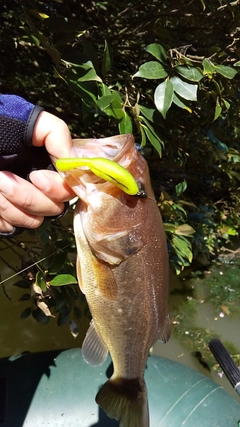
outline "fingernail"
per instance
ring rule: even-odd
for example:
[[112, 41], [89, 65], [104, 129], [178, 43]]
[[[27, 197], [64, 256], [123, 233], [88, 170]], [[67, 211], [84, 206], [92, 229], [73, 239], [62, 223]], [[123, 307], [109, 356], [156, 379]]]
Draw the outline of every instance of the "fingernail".
[[32, 183], [36, 186], [42, 191], [46, 191], [50, 190], [51, 186], [51, 183], [49, 179], [44, 173], [43, 171], [34, 171], [30, 173], [29, 177]]
[[0, 190], [2, 194], [7, 196], [8, 195], [12, 192], [13, 188], [13, 183], [12, 179], [8, 176], [8, 172], [0, 172]]

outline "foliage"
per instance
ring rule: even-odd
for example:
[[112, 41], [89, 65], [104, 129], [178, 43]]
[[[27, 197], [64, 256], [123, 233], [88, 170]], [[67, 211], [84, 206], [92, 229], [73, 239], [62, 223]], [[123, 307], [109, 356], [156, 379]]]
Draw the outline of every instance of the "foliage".
[[223, 265], [219, 264], [211, 268], [208, 275], [205, 276], [204, 285], [207, 291], [206, 301], [211, 303], [213, 305], [216, 315], [222, 317], [225, 315], [240, 315], [240, 308], [238, 302], [240, 297], [239, 274], [239, 263], [232, 265]]
[[[201, 1], [186, 2], [182, 0], [166, 1], [97, 2], [59, 1], [10, 0], [7, 4], [0, 4], [3, 22], [0, 32], [2, 59], [0, 66], [1, 88], [2, 92], [14, 92], [42, 105], [50, 111], [62, 117], [68, 123], [73, 136], [92, 137], [132, 132], [149, 163], [155, 191], [164, 220], [168, 239], [171, 260], [178, 274], [194, 260], [206, 264], [214, 258], [224, 242], [238, 235], [239, 221], [236, 211], [239, 207], [240, 156], [239, 151], [239, 26], [240, 11], [237, 2]], [[12, 57], [16, 61], [12, 67]]]
[[[51, 318], [57, 318], [58, 326], [69, 322], [71, 334], [76, 337], [78, 328], [77, 327], [78, 322], [82, 316], [89, 315], [84, 296], [79, 291], [75, 274], [75, 262], [76, 252], [75, 241], [72, 226], [64, 225], [64, 220], [46, 221], [37, 229], [15, 238], [1, 240], [0, 251], [7, 250], [9, 260], [10, 258], [9, 254], [17, 255], [21, 264], [20, 272], [18, 267], [13, 277], [21, 275], [21, 279], [17, 280], [14, 285], [22, 290], [23, 293], [19, 300], [24, 302], [29, 305], [21, 313], [21, 318], [25, 319], [31, 315], [34, 319], [43, 324], [47, 324]], [[6, 296], [11, 300], [11, 292], [9, 295], [4, 287]], [[8, 278], [5, 278], [2, 283], [3, 287]], [[72, 223], [72, 214], [68, 218]], [[11, 269], [14, 267], [9, 265]]]

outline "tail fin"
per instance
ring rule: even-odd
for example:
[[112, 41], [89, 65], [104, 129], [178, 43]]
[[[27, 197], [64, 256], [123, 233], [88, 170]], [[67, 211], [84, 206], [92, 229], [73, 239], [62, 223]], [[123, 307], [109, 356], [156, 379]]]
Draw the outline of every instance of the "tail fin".
[[96, 397], [96, 401], [103, 409], [109, 417], [120, 420], [120, 427], [149, 427], [149, 415], [147, 393], [146, 385], [143, 379], [136, 378], [132, 379], [120, 378], [115, 378], [107, 381], [99, 391]]

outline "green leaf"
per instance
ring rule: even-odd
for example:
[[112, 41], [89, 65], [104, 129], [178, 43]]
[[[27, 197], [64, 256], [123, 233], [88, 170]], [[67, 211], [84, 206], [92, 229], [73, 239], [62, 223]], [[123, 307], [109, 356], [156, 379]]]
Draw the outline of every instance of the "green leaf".
[[140, 124], [141, 140], [141, 147], [144, 147], [145, 146], [147, 142], [146, 135], [144, 131], [144, 127], [145, 127], [142, 123], [138, 123]]
[[138, 105], [139, 109], [143, 116], [153, 123], [159, 126], [162, 126], [162, 118], [160, 114], [159, 115], [159, 111], [154, 108], [155, 109], [151, 109], [141, 105]]
[[110, 70], [112, 66], [112, 62], [110, 48], [107, 41], [105, 40], [104, 52], [102, 62], [102, 73], [103, 77], [107, 77], [106, 76]]
[[222, 100], [225, 106], [225, 107], [227, 111], [230, 107], [231, 106], [229, 102], [226, 100], [222, 98]]
[[195, 233], [195, 231], [193, 227], [192, 227], [188, 224], [182, 224], [180, 225], [176, 228], [175, 233], [178, 235], [189, 236]]
[[36, 45], [38, 48], [40, 46], [40, 42], [39, 39], [32, 34], [31, 33], [31, 37], [33, 41]]
[[111, 94], [109, 95], [103, 96], [99, 98], [96, 102], [96, 103], [100, 110], [105, 111], [105, 109], [109, 107], [109, 106], [113, 100], [113, 95]]
[[175, 186], [175, 190], [177, 197], [178, 197], [184, 193], [187, 188], [187, 183], [185, 179], [184, 181], [180, 183]]
[[219, 98], [217, 98], [215, 108], [215, 112], [213, 121], [214, 121], [221, 115], [222, 109], [222, 108], [219, 102]]
[[228, 155], [228, 162], [233, 163], [240, 163], [240, 156], [238, 151], [232, 148], [229, 148]]
[[97, 74], [94, 68], [92, 67], [91, 67], [87, 69], [83, 76], [78, 76], [76, 80], [78, 82], [95, 81], [102, 82], [102, 80]]
[[100, 86], [100, 89], [102, 96], [112, 95], [112, 91], [111, 90], [106, 84], [102, 83]]
[[145, 63], [140, 66], [138, 72], [133, 75], [133, 79], [135, 77], [139, 77], [149, 79], [161, 79], [167, 77], [168, 75], [167, 71], [165, 69], [159, 62], [155, 61], [150, 61]]
[[203, 77], [203, 75], [197, 68], [193, 67], [187, 68], [189, 67], [183, 66], [176, 66], [175, 69], [176, 72], [185, 78], [190, 81], [194, 81], [196, 82], [200, 81]]
[[215, 72], [215, 68], [211, 61], [205, 58], [202, 62], [203, 68], [203, 74], [206, 75], [210, 76]]
[[156, 135], [150, 128], [149, 126], [143, 125], [142, 126], [142, 127], [144, 130], [149, 141], [153, 146], [159, 154], [160, 158], [162, 154], [162, 146], [160, 142], [160, 140]]
[[117, 91], [112, 91], [104, 89], [103, 93], [105, 94], [99, 98], [96, 102], [96, 104], [101, 111], [102, 111], [109, 116], [112, 117], [120, 119], [123, 117], [123, 107], [122, 109], [123, 103], [121, 97]]
[[166, 62], [167, 58], [167, 54], [164, 48], [160, 44], [156, 43], [152, 43], [144, 48], [144, 50], [152, 55], [161, 62]]
[[151, 109], [141, 105], [138, 105], [140, 112], [149, 120], [153, 122], [154, 121], [153, 116], [156, 111], [155, 109]]
[[74, 276], [66, 274], [61, 274], [57, 276], [50, 281], [49, 282], [50, 285], [53, 286], [63, 286], [71, 284], [76, 284], [77, 282], [76, 278]]
[[124, 114], [123, 107], [123, 102], [121, 97], [118, 91], [114, 90], [113, 92], [112, 90], [112, 100], [108, 108], [106, 110], [105, 108], [105, 113], [117, 119], [117, 120], [121, 120]]
[[[145, 123], [145, 128], [144, 126], [145, 133], [146, 131], [146, 128], [150, 131], [154, 138], [153, 141], [157, 140], [159, 142], [153, 142], [152, 144], [156, 149], [159, 153], [161, 156], [162, 151], [162, 147], [164, 147], [164, 142], [161, 138], [157, 131], [154, 128], [150, 122], [144, 117], [140, 116], [141, 121]], [[161, 149], [158, 149], [159, 143], [162, 145]], [[147, 133], [145, 134], [149, 137]]]
[[215, 65], [215, 68], [216, 72], [229, 79], [233, 79], [238, 72], [233, 68], [229, 66], [219, 65]]
[[240, 180], [240, 173], [239, 173], [235, 171], [232, 171], [232, 170], [228, 172], [228, 175], [231, 179], [233, 177], [237, 179], [238, 180]]
[[179, 107], [183, 109], [185, 109], [190, 113], [192, 113], [192, 111], [190, 107], [189, 107], [181, 101], [179, 97], [174, 93], [173, 98], [173, 103]]
[[66, 252], [62, 251], [64, 252], [59, 252], [59, 253], [55, 255], [53, 262], [48, 271], [49, 274], [57, 274], [61, 269], [64, 265], [66, 261], [67, 257], [67, 252]]
[[191, 264], [193, 256], [191, 247], [191, 243], [183, 236], [175, 235], [174, 234], [172, 243], [174, 248], [175, 249], [177, 254], [180, 258], [186, 258]]
[[130, 117], [124, 110], [123, 112], [123, 116], [119, 124], [118, 123], [119, 130], [121, 134], [127, 134], [132, 133], [133, 129], [132, 126], [132, 122]]
[[176, 227], [177, 229], [176, 225], [169, 223], [164, 223], [163, 226], [164, 224], [164, 228], [165, 232], [175, 233]]
[[170, 78], [170, 80], [173, 86], [174, 91], [183, 98], [187, 100], [194, 101], [198, 100], [197, 99], [197, 93], [198, 85], [196, 84], [190, 84], [184, 81], [178, 77], [176, 76], [174, 76]]
[[47, 289], [46, 284], [46, 279], [44, 274], [40, 271], [38, 271], [36, 275], [36, 285], [44, 292], [46, 292]]
[[239, 67], [240, 65], [240, 61], [238, 61], [232, 65]]
[[159, 84], [156, 89], [154, 95], [154, 100], [156, 107], [158, 110], [162, 115], [164, 119], [166, 118], [166, 114], [170, 107], [172, 103], [173, 97], [173, 85], [171, 81], [167, 79], [163, 82], [163, 83]]
[[[97, 101], [97, 99], [96, 97], [93, 89], [88, 87], [86, 82], [81, 84], [78, 82], [73, 81], [69, 80], [68, 83], [69, 86], [72, 91], [77, 95], [85, 102], [89, 105], [95, 105]], [[90, 82], [93, 83], [95, 85], [96, 83], [94, 82]]]

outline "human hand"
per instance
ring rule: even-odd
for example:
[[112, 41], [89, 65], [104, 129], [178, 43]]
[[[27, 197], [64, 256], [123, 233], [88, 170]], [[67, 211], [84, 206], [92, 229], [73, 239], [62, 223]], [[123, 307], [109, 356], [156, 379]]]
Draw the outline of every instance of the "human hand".
[[[45, 216], [58, 216], [64, 209], [64, 202], [70, 200], [74, 195], [73, 191], [66, 184], [58, 173], [50, 170], [39, 170], [31, 173], [30, 176], [31, 183], [9, 172], [5, 171], [0, 171], [0, 233], [8, 233], [13, 231], [14, 227], [35, 228], [39, 227], [43, 221]], [[35, 125], [32, 140], [33, 146], [45, 146], [49, 154], [55, 157], [68, 157], [72, 142], [70, 133], [66, 123], [52, 114], [42, 111], [39, 115]]]

